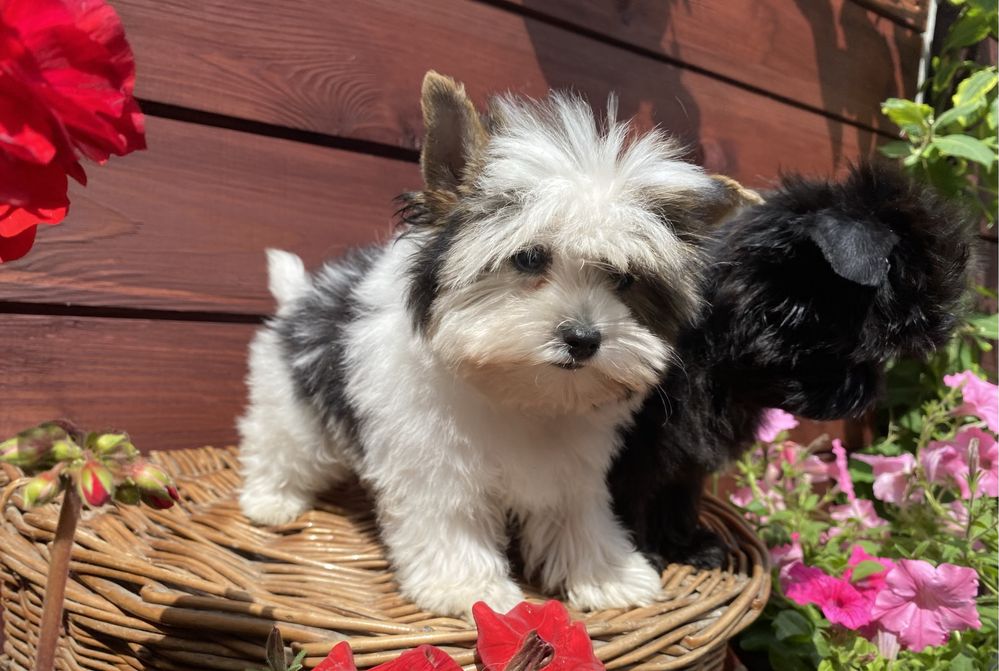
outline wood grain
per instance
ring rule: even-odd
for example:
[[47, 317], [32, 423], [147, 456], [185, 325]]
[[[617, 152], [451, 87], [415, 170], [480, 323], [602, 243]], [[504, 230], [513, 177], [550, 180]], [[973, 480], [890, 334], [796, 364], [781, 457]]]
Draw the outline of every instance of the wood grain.
[[246, 344], [256, 326], [245, 324], [220, 324], [156, 320], [4, 315], [0, 319], [0, 338], [4, 343], [4, 355], [0, 360], [0, 436], [7, 436], [23, 428], [52, 418], [67, 417], [90, 429], [115, 428], [128, 430], [142, 450], [188, 447], [205, 444], [226, 445], [235, 441], [234, 419], [243, 407]]
[[428, 0], [416, 4], [384, 0], [278, 3], [267, 0], [244, 0], [236, 9], [230, 0], [115, 0], [137, 54], [139, 94], [146, 99], [345, 138], [414, 149], [422, 133], [417, 93], [425, 70], [432, 68], [465, 81], [474, 99], [482, 103], [487, 95], [507, 89], [539, 97], [551, 88], [574, 88], [601, 107], [611, 89], [618, 91], [622, 115], [635, 116], [642, 127], [660, 123], [697, 149], [707, 166], [760, 186], [784, 168], [827, 173], [844, 166], [847, 160], [872, 149], [871, 134], [724, 82], [487, 5], [457, 0]]
[[72, 189], [70, 214], [62, 225], [43, 228], [30, 255], [0, 268], [0, 301], [98, 305], [135, 308], [263, 314], [271, 310], [264, 268], [264, 248], [275, 247], [299, 252], [311, 267], [351, 246], [389, 238], [393, 224], [394, 196], [420, 184], [416, 164], [151, 117], [147, 129], [150, 149], [90, 170], [90, 186]]
[[929, 9], [931, 4], [930, 0], [851, 0], [860, 6], [867, 7], [919, 31], [923, 31], [926, 27]]
[[543, 15], [694, 66], [868, 126], [895, 132], [893, 125], [879, 112], [881, 102], [889, 97], [911, 97], [915, 94], [922, 39], [919, 31], [905, 27], [849, 0], [719, 0], [677, 3], [658, 0], [632, 0], [628, 2], [607, 2], [603, 0], [502, 0], [527, 12]]

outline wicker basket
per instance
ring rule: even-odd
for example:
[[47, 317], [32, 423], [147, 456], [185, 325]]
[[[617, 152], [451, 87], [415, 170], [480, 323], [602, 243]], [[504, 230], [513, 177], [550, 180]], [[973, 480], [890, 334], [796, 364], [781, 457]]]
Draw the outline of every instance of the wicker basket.
[[[474, 669], [475, 630], [469, 623], [422, 612], [397, 594], [366, 499], [358, 490], [343, 493], [291, 524], [265, 529], [252, 526], [239, 512], [234, 494], [240, 484], [234, 450], [204, 448], [155, 454], [153, 458], [176, 475], [185, 503], [166, 511], [127, 506], [85, 515], [76, 536], [66, 602], [66, 631], [57, 656], [57, 668], [67, 671], [111, 671], [137, 669], [243, 671], [263, 665], [265, 639], [275, 622], [294, 650], [307, 649], [307, 669], [317, 664], [337, 641], [349, 640], [360, 669], [383, 662], [422, 642], [441, 646], [468, 669]], [[766, 548], [726, 505], [708, 496], [702, 518], [734, 546], [728, 571], [699, 571], [673, 564], [662, 575], [668, 599], [648, 608], [572, 615], [585, 621], [599, 657], [609, 669], [722, 669], [727, 640], [757, 617], [768, 597], [770, 582]], [[53, 536], [58, 514], [55, 504], [25, 512], [17, 495], [6, 508], [2, 533], [2, 597], [5, 638], [2, 669], [31, 669], [47, 570], [47, 543]], [[8, 484], [21, 474], [6, 466], [0, 484]]]

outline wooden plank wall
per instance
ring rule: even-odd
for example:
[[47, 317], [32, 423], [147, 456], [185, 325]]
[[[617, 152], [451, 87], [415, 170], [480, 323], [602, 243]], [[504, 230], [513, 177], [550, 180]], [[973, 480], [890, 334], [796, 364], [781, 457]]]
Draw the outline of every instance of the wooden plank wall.
[[233, 420], [242, 405], [246, 342], [272, 304], [265, 290], [263, 248], [276, 246], [300, 253], [311, 266], [357, 243], [386, 238], [392, 230], [393, 195], [418, 185], [416, 161], [421, 130], [418, 97], [421, 76], [430, 67], [464, 81], [477, 102], [504, 89], [540, 97], [550, 88], [574, 88], [599, 105], [616, 90], [622, 111], [644, 128], [659, 123], [688, 143], [696, 160], [758, 188], [772, 184], [781, 170], [834, 175], [891, 134], [877, 112], [880, 100], [914, 93], [924, 2], [913, 0], [630, 0], [423, 0], [419, 2], [380, 0], [115, 0], [138, 59], [138, 95], [147, 114], [149, 150], [91, 170], [91, 186], [72, 190], [72, 210], [64, 225], [40, 231], [35, 249], [25, 259], [0, 267], [0, 436], [53, 416], [69, 416], [90, 427], [123, 426], [147, 449], [233, 442]]

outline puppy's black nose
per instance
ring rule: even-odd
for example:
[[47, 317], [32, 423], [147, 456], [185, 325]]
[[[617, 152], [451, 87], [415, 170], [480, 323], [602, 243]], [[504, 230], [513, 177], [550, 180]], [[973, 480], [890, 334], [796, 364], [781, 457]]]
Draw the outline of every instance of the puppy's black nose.
[[599, 349], [601, 342], [601, 332], [594, 327], [576, 323], [571, 323], [559, 327], [559, 333], [566, 346], [571, 357], [576, 361], [583, 361], [593, 356]]

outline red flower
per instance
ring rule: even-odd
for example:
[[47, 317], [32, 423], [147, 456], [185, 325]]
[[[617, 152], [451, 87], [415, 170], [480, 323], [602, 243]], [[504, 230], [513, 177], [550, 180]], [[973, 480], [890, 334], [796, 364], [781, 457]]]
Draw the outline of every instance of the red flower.
[[[423, 645], [409, 651], [394, 660], [374, 667], [371, 671], [461, 671], [461, 667], [455, 662], [443, 651], [433, 646]], [[342, 642], [335, 646], [325, 660], [315, 667], [314, 671], [357, 671], [348, 642]]]
[[345, 642], [341, 642], [334, 647], [329, 654], [313, 671], [357, 671], [349, 644]]
[[172, 478], [165, 470], [145, 460], [140, 459], [133, 462], [129, 472], [132, 481], [137, 487], [142, 501], [153, 508], [160, 509], [167, 509], [173, 506], [175, 502], [180, 502], [180, 497]]
[[114, 492], [113, 475], [107, 467], [98, 461], [89, 458], [80, 469], [77, 482], [77, 488], [82, 499], [91, 506], [96, 507], [102, 506], [110, 500]]
[[[511, 671], [515, 666], [519, 669], [534, 669], [542, 667], [547, 671], [603, 671], [605, 667], [594, 655], [591, 641], [582, 623], [572, 623], [565, 607], [561, 602], [551, 600], [540, 607], [523, 601], [505, 615], [498, 614], [481, 601], [473, 605], [473, 615], [479, 631], [477, 650], [484, 667], [490, 671]], [[546, 652], [552, 659], [546, 665], [537, 663]], [[539, 637], [551, 650], [542, 650], [536, 645]]]
[[31, 249], [37, 224], [58, 224], [68, 212], [67, 175], [84, 184], [87, 178], [79, 161], [80, 156], [102, 163], [112, 154], [123, 155], [145, 147], [143, 117], [133, 96], [135, 63], [118, 16], [103, 0], [6, 0], [0, 4], [0, 262], [17, 259]]

